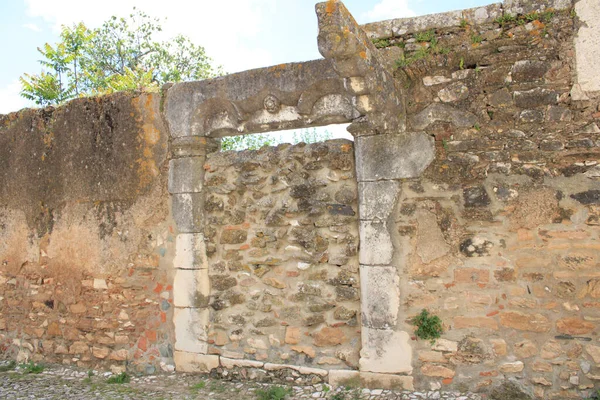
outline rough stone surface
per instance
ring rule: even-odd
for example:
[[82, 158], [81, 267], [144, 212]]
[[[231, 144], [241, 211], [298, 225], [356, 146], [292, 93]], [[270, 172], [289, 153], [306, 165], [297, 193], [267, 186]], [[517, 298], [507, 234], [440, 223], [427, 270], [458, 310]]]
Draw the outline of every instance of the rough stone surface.
[[377, 181], [375, 182], [360, 182], [358, 186], [359, 194], [359, 217], [363, 220], [375, 220], [386, 221], [391, 214], [397, 202], [400, 190], [400, 184], [396, 181]]
[[[208, 334], [209, 313], [208, 309], [188, 308], [176, 308], [174, 312], [173, 321], [175, 328], [175, 349], [187, 353], [195, 353], [206, 354], [208, 346], [207, 344]], [[176, 359], [176, 366], [178, 364]]]
[[206, 355], [194, 353], [190, 353], [181, 351], [175, 351], [174, 356], [174, 360], [177, 367], [177, 371], [181, 372], [196, 373], [207, 373], [219, 367], [219, 357], [214, 355]]
[[457, 127], [467, 128], [474, 126], [477, 122], [476, 116], [471, 113], [459, 110], [450, 106], [436, 103], [427, 107], [422, 111], [414, 116], [411, 121], [412, 128], [416, 130], [422, 130], [439, 121], [451, 123]]
[[577, 82], [583, 91], [588, 92], [596, 92], [600, 91], [600, 80], [597, 73], [597, 64], [594, 55], [600, 51], [600, 40], [597, 33], [600, 29], [600, 5], [596, 2], [592, 0], [582, 0], [575, 3], [575, 11], [581, 23], [575, 39], [576, 64], [577, 68]]
[[[51, 362], [139, 374], [174, 370], [174, 352], [183, 346], [199, 355], [224, 358], [212, 376], [313, 386], [310, 392], [298, 389], [296, 397], [334, 398], [324, 387], [330, 369], [359, 371], [356, 385], [417, 388], [420, 394], [380, 389], [358, 390], [363, 398], [453, 398], [441, 389], [458, 392], [465, 385], [486, 395], [523, 398], [525, 391], [539, 398], [589, 398], [599, 375], [596, 368], [600, 288], [598, 267], [600, 104], [597, 91], [588, 89], [579, 70], [582, 44], [595, 46], [596, 24], [585, 9], [596, 3], [580, 0], [573, 14], [570, 0], [512, 1], [485, 7], [368, 25], [366, 35], [339, 1], [317, 5], [320, 30], [318, 44], [327, 60], [266, 68], [211, 80], [166, 86], [161, 96], [119, 94], [96, 99], [78, 99], [61, 107], [0, 115], [0, 346], [5, 357], [24, 363]], [[357, 142], [341, 141], [270, 147], [255, 151], [217, 152], [220, 136], [347, 122]], [[425, 309], [441, 319], [445, 332], [435, 343], [417, 337], [412, 319]]]
[[359, 255], [359, 262], [363, 265], [389, 265], [392, 260], [394, 250], [387, 222], [371, 221], [360, 221], [360, 241], [362, 245]]
[[[208, 354], [219, 354], [232, 359], [254, 360], [274, 364], [291, 364], [311, 368], [325, 366], [340, 368], [357, 368], [360, 332], [357, 327], [360, 307], [358, 249], [357, 183], [355, 179], [352, 143], [346, 140], [335, 140], [322, 143], [278, 146], [254, 151], [212, 153], [207, 156], [204, 186], [207, 198], [214, 204], [230, 204], [230, 207], [204, 207], [206, 226], [204, 234], [211, 294], [207, 299], [210, 318], [207, 332]], [[188, 292], [188, 298], [193, 299], [195, 294]]]
[[413, 368], [411, 364], [412, 356], [412, 350], [409, 342], [410, 338], [406, 332], [398, 332], [391, 330], [382, 330], [363, 327], [361, 356], [360, 361], [360, 370], [365, 372], [386, 373], [394, 374], [399, 373], [411, 373]]
[[399, 277], [396, 267], [374, 266], [360, 265], [361, 296], [363, 300], [361, 305], [362, 319], [363, 326], [376, 329], [389, 329], [396, 326], [397, 319], [400, 303]]
[[170, 193], [197, 193], [202, 191], [204, 157], [185, 157], [187, 158], [182, 158], [170, 160], [169, 165], [169, 175], [168, 188]]
[[433, 159], [435, 151], [432, 138], [423, 133], [409, 133], [405, 134], [394, 134], [360, 137], [356, 139], [356, 158], [357, 178], [359, 182], [408, 178], [417, 177], [427, 168]]

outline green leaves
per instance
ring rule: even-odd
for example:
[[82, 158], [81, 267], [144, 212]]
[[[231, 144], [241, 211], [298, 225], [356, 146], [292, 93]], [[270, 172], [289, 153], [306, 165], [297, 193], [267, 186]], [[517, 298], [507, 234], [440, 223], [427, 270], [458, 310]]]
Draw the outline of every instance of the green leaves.
[[220, 67], [213, 67], [211, 59], [206, 56], [204, 48], [193, 43], [185, 36], [180, 35], [169, 41], [158, 42], [155, 38], [161, 30], [160, 21], [134, 8], [134, 12], [126, 18], [110, 17], [99, 29], [91, 30], [81, 23], [68, 27], [63, 25], [60, 37], [61, 41], [53, 46], [47, 43], [37, 51], [44, 57], [40, 61], [43, 71], [38, 75], [24, 74], [20, 79], [22, 86], [22, 96], [44, 106], [61, 103], [75, 97], [108, 93], [124, 90], [157, 90], [163, 83], [207, 79], [223, 73]]
[[252, 134], [240, 136], [234, 136], [226, 137], [221, 139], [221, 148], [223, 151], [232, 150], [236, 151], [247, 150], [257, 150], [265, 146], [273, 146], [288, 141], [294, 144], [302, 142], [307, 143], [314, 143], [332, 139], [332, 134], [328, 131], [320, 132], [315, 128], [292, 132], [291, 139], [284, 139], [281, 134], [274, 133]]
[[53, 104], [57, 104], [63, 101], [63, 93], [58, 80], [55, 75], [43, 72], [39, 75], [32, 75], [26, 74], [19, 78], [22, 86], [21, 96], [29, 100], [34, 101], [37, 105], [45, 106]]
[[440, 337], [443, 332], [443, 328], [441, 319], [438, 316], [430, 314], [426, 309], [423, 309], [420, 314], [415, 317], [412, 322], [417, 328], [415, 335], [419, 338], [424, 339], [428, 339], [432, 341]]

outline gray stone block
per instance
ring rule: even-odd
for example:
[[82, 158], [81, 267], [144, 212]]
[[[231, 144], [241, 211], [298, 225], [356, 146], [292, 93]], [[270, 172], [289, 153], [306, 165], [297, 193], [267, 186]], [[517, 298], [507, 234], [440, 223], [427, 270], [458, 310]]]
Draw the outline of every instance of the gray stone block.
[[175, 307], [185, 307], [204, 308], [208, 306], [210, 293], [210, 283], [207, 269], [187, 270], [189, 269], [177, 269], [175, 275], [173, 283], [173, 303]]
[[[576, 60], [577, 82], [580, 88], [584, 92], [596, 92], [600, 91], [600, 74], [598, 74], [598, 54], [600, 54], [600, 8], [598, 0], [580, 0], [575, 5], [575, 10], [580, 21], [578, 32], [574, 39], [576, 55]], [[571, 0], [563, 0], [570, 2]]]
[[175, 308], [173, 316], [173, 320], [175, 332], [175, 350], [195, 353], [206, 354], [208, 348], [207, 339], [208, 341], [209, 309], [183, 308]]
[[558, 103], [559, 95], [557, 92], [550, 90], [540, 88], [536, 88], [531, 90], [525, 91], [518, 91], [514, 92], [514, 98], [516, 106], [522, 108], [533, 108], [544, 105], [554, 105]]
[[176, 253], [173, 262], [175, 268], [182, 269], [208, 269], [208, 264], [206, 252], [206, 247], [203, 234], [199, 233], [183, 233], [176, 236]]
[[374, 182], [361, 182], [358, 184], [359, 202], [359, 217], [363, 220], [375, 220], [386, 221], [394, 209], [400, 193], [400, 183], [397, 181], [378, 181]]
[[202, 191], [203, 185], [204, 171], [203, 166], [205, 161], [205, 157], [189, 157], [185, 158], [182, 158], [170, 160], [169, 165], [169, 172], [168, 189], [171, 194], [181, 193], [197, 193]]
[[355, 145], [355, 150], [357, 177], [358, 182], [412, 178], [420, 176], [433, 160], [435, 156], [434, 138], [424, 133], [410, 133], [405, 134], [386, 134], [371, 136], [357, 137]]
[[387, 265], [391, 264], [394, 250], [393, 245], [386, 222], [372, 221], [360, 221], [360, 238], [359, 263], [367, 265]]
[[[504, 13], [506, 14], [515, 16], [521, 14], [527, 14], [535, 12], [543, 12], [551, 9], [556, 10], [561, 10], [571, 8], [573, 1], [571, 0], [539, 0], [535, 1], [527, 0], [504, 0]], [[591, 0], [593, 3], [595, 0]]]
[[395, 267], [391, 266], [372, 266], [360, 265], [362, 325], [368, 327], [378, 329], [389, 329], [396, 326], [400, 302], [399, 276]]
[[404, 373], [411, 374], [413, 369], [411, 364], [412, 362], [412, 350], [410, 342], [410, 337], [407, 332], [399, 331], [374, 329], [366, 327], [363, 327], [361, 332], [362, 348], [360, 353], [361, 357], [359, 363], [361, 373], [365, 372], [386, 373], [392, 374], [399, 373]]
[[472, 127], [477, 123], [477, 117], [472, 113], [454, 108], [448, 105], [437, 103], [435, 103], [428, 106], [423, 110], [412, 117], [411, 122], [413, 130], [423, 130], [432, 124], [439, 121], [451, 123], [457, 127], [467, 128]]
[[197, 233], [202, 232], [202, 227], [203, 211], [202, 209], [204, 193], [184, 193], [182, 194], [172, 194], [172, 214], [178, 229], [181, 233]]

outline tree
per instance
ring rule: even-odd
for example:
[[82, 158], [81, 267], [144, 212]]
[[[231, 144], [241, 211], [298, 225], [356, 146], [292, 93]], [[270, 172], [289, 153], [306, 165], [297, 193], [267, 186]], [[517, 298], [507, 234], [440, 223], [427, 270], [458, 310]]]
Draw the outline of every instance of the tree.
[[220, 67], [214, 67], [211, 60], [206, 54], [204, 48], [193, 43], [187, 37], [179, 35], [169, 41], [158, 42], [155, 38], [161, 30], [160, 21], [134, 8], [134, 12], [127, 18], [119, 18], [115, 16], [104, 22], [100, 28], [91, 30], [81, 23], [69, 27], [63, 26], [60, 36], [60, 41], [53, 46], [47, 43], [37, 51], [44, 57], [40, 61], [43, 71], [37, 75], [24, 74], [20, 79], [22, 86], [21, 96], [42, 105], [59, 104], [72, 98], [81, 96], [107, 93], [123, 90], [157, 90], [163, 83], [211, 78], [223, 73]]
[[238, 151], [243, 150], [256, 150], [266, 146], [273, 146], [282, 143], [288, 142], [295, 144], [302, 142], [307, 143], [313, 143], [328, 140], [332, 138], [332, 133], [326, 130], [320, 131], [315, 128], [309, 129], [305, 128], [299, 131], [294, 131], [287, 137], [279, 133], [247, 134], [249, 135], [225, 137], [221, 141], [221, 149]]

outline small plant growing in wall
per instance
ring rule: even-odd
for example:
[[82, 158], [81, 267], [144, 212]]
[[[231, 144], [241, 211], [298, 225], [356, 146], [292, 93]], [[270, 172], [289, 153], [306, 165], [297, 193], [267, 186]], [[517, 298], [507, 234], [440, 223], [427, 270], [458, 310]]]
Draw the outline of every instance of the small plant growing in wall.
[[477, 34], [473, 34], [471, 37], [471, 43], [474, 44], [479, 44], [483, 41], [483, 37], [482, 36]]
[[432, 29], [430, 30], [416, 33], [414, 37], [416, 41], [421, 43], [426, 42], [431, 42], [431, 41], [436, 39], [435, 32], [436, 31]]
[[420, 314], [414, 317], [412, 322], [417, 328], [415, 334], [418, 338], [433, 341], [441, 336], [443, 332], [442, 321], [438, 316], [430, 314], [426, 309], [423, 309]]
[[390, 43], [388, 39], [376, 39], [372, 41], [373, 45], [377, 48], [382, 48], [389, 47], [390, 45]]

